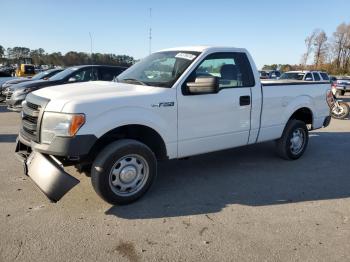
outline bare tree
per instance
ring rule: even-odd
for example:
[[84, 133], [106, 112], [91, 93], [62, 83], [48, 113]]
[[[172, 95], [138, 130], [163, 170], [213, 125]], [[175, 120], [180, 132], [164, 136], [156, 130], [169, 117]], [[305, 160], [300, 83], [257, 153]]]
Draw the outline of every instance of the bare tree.
[[339, 69], [341, 65], [342, 61], [342, 56], [344, 52], [344, 46], [346, 42], [348, 26], [344, 23], [342, 23], [337, 27], [336, 32], [333, 33], [333, 48], [335, 55], [335, 60], [337, 69]]
[[327, 47], [327, 38], [326, 33], [322, 30], [323, 31], [319, 31], [316, 35], [313, 42], [314, 50], [314, 60], [315, 66], [317, 69], [319, 65], [325, 62]]
[[302, 58], [302, 65], [305, 67], [307, 64], [307, 60], [308, 62], [309, 57], [313, 50], [313, 46], [314, 40], [319, 31], [317, 29], [313, 31], [310, 36], [309, 36], [305, 39], [306, 51], [303, 55]]

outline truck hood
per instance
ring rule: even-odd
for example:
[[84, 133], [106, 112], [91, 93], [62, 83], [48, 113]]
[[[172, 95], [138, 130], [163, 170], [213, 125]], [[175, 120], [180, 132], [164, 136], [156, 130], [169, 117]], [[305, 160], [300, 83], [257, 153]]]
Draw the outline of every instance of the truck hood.
[[67, 84], [47, 87], [33, 92], [34, 95], [49, 99], [50, 101], [46, 108], [46, 111], [53, 111], [60, 112], [66, 104], [81, 104], [85, 103], [89, 104], [92, 102], [115, 99], [122, 97], [138, 96], [144, 94], [149, 94], [154, 87], [122, 83], [101, 81], [90, 81], [90, 82]]

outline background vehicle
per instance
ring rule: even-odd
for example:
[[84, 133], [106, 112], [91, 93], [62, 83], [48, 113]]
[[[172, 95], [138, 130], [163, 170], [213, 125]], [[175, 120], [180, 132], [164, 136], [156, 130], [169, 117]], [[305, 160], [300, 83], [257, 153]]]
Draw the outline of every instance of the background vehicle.
[[13, 77], [15, 74], [15, 69], [14, 67], [9, 65], [5, 65], [5, 66], [0, 67], [0, 76], [3, 77]]
[[260, 78], [261, 79], [268, 79], [269, 77], [268, 78], [268, 73], [266, 71], [262, 70], [260, 72], [259, 70]]
[[350, 92], [350, 78], [342, 77], [343, 78], [338, 78], [333, 84], [332, 86], [334, 87], [336, 96], [341, 96], [345, 95], [346, 92]]
[[0, 77], [11, 77], [11, 74], [8, 73], [3, 71], [0, 71]]
[[281, 77], [281, 72], [277, 70], [262, 70], [258, 72], [260, 73], [260, 79], [279, 79], [280, 75]]
[[319, 71], [289, 71], [284, 73], [283, 73], [279, 79], [284, 80], [292, 80], [311, 81], [321, 81], [330, 82], [330, 79], [327, 73]]
[[[294, 161], [302, 156], [308, 144], [308, 131], [329, 125], [330, 117], [326, 97], [330, 95], [330, 83], [273, 80], [260, 82], [259, 74], [249, 53], [244, 49], [224, 47], [190, 47], [163, 50], [150, 55], [118, 76], [115, 82], [93, 82], [50, 87], [30, 93], [23, 104], [22, 123], [16, 150], [24, 163], [26, 172], [50, 199], [57, 201], [79, 181], [65, 172], [61, 165], [83, 165], [90, 166], [91, 180], [95, 191], [105, 200], [113, 204], [125, 204], [136, 200], [148, 190], [154, 181], [157, 173], [157, 159], [174, 159], [272, 140], [276, 141], [277, 151], [282, 158]], [[45, 166], [45, 176], [40, 175]]]
[[127, 68], [115, 66], [89, 65], [85, 65], [81, 66], [71, 67], [66, 69], [56, 74], [47, 80], [38, 80], [16, 84], [9, 87], [5, 89], [6, 97], [6, 104], [8, 105], [8, 109], [15, 111], [20, 111], [22, 102], [25, 98], [27, 94], [35, 90], [50, 86], [56, 85], [60, 85], [68, 83], [84, 82], [100, 80], [105, 81], [112, 81], [114, 77], [118, 75]]
[[21, 58], [18, 65], [16, 70], [15, 72], [15, 76], [20, 77], [27, 77], [34, 76], [35, 74], [35, 68], [32, 62], [32, 59], [30, 58]]
[[39, 80], [44, 79], [42, 80], [47, 80], [51, 77], [60, 72], [64, 70], [62, 69], [51, 69], [44, 71], [37, 74], [30, 78], [31, 77], [23, 78], [25, 77], [13, 79], [7, 81], [2, 84], [2, 88], [3, 90], [8, 87], [12, 86], [12, 85], [24, 82]]

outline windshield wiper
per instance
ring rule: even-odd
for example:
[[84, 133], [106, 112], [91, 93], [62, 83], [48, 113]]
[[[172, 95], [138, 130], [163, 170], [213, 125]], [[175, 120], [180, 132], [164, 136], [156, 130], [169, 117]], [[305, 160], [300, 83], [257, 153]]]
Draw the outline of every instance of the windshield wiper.
[[132, 78], [129, 78], [125, 79], [121, 79], [122, 81], [129, 82], [135, 82], [145, 86], [148, 86], [148, 84], [146, 84], [146, 83], [136, 79]]

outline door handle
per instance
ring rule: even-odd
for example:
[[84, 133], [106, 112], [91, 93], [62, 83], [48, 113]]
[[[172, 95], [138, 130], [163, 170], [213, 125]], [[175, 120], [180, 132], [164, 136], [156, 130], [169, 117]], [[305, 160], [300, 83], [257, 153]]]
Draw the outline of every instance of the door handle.
[[240, 106], [243, 106], [250, 105], [251, 101], [250, 96], [240, 96]]

